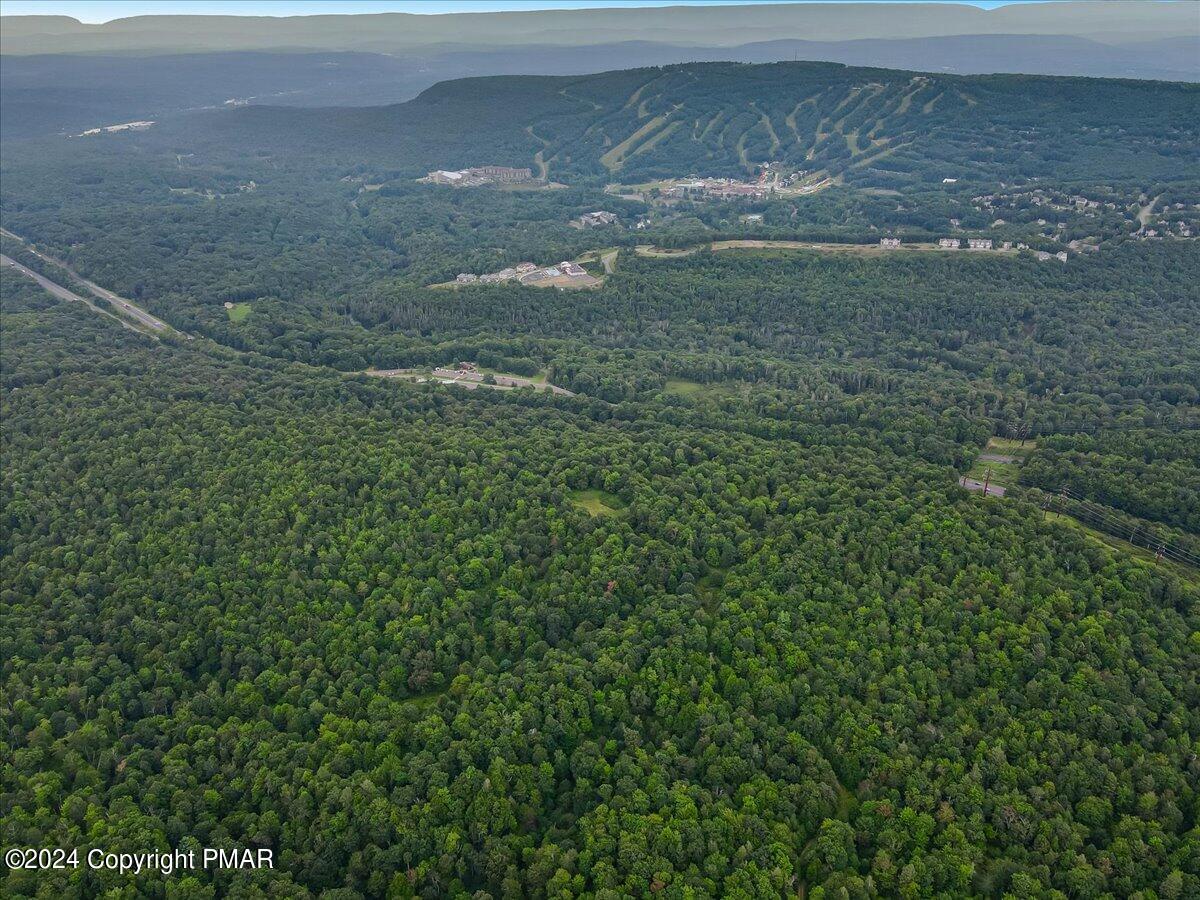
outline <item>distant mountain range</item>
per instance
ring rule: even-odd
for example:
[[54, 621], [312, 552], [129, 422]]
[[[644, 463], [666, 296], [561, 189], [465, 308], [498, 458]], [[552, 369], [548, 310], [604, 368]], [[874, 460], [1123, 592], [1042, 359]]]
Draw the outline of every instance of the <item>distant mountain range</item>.
[[511, 74], [576, 75], [621, 69], [699, 61], [764, 62], [810, 60], [920, 71], [966, 74], [1003, 72], [1200, 82], [1200, 36], [1171, 37], [1115, 46], [1071, 36], [988, 35], [832, 42], [777, 40], [732, 47], [683, 47], [640, 41], [578, 47], [428, 48], [401, 56], [358, 52], [245, 52], [134, 56], [60, 55], [0, 56], [0, 132], [6, 138], [79, 131], [116, 121], [165, 117], [201, 107], [222, 105], [343, 106], [381, 105], [410, 99], [437, 82], [471, 76]]
[[90, 25], [56, 16], [7, 16], [0, 18], [0, 134], [5, 140], [79, 131], [122, 121], [166, 118], [199, 108], [225, 105], [368, 106], [402, 102], [441, 81], [484, 75], [574, 75], [690, 62], [729, 61], [752, 63], [809, 60], [937, 73], [978, 74], [999, 72], [1200, 82], [1200, 5], [1188, 2], [1068, 2], [1012, 5], [992, 10], [957, 4], [805, 4], [581, 10], [447, 15], [351, 15], [299, 17], [147, 16]]
[[684, 46], [732, 47], [780, 39], [831, 42], [883, 39], [888, 40], [971, 35], [1029, 35], [1078, 37], [1109, 44], [1126, 44], [1197, 33], [1197, 9], [1193, 2], [1112, 2], [1012, 4], [989, 10], [965, 4], [907, 3], [822, 3], [560, 10], [428, 15], [399, 14], [278, 17], [222, 16], [142, 16], [89, 25], [61, 16], [4, 16], [0, 52], [7, 54], [74, 53], [169, 53], [241, 50], [351, 50], [394, 53], [448, 45], [491, 47], [540, 45], [545, 49], [639, 41]]

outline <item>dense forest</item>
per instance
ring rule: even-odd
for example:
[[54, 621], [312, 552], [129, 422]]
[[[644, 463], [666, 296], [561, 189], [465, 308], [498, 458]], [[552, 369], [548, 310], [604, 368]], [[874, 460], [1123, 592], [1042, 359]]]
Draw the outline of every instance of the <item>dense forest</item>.
[[[679, 421], [668, 406], [630, 420], [590, 402], [362, 382], [251, 357], [225, 362], [192, 348], [156, 345], [6, 277], [4, 602], [6, 741], [14, 753], [4, 781], [5, 843], [244, 843], [280, 846], [284, 872], [219, 878], [219, 887], [429, 895], [485, 890], [495, 896], [674, 893], [777, 895], [808, 885], [811, 894], [1136, 893], [1183, 897], [1198, 886], [1194, 741], [1200, 704], [1197, 589], [1014, 504], [979, 503], [915, 448], [888, 445], [869, 425], [808, 430], [797, 440]], [[588, 490], [602, 496], [606, 512], [594, 517], [571, 499]], [[112, 884], [92, 874], [61, 879], [88, 893]], [[972, 436], [946, 421], [930, 431], [943, 442]], [[13, 872], [8, 889], [22, 895], [36, 882]]]
[[[1045, 501], [1059, 492], [1200, 551], [1200, 254], [1191, 240], [1106, 239], [1100, 251], [1044, 262], [1027, 253], [857, 252], [884, 227], [924, 231], [969, 207], [973, 187], [941, 189], [931, 178], [969, 141], [1064, 190], [1107, 174], [1111, 196], [1186, 212], [1198, 194], [1183, 159], [1195, 135], [1191, 88], [1050, 79], [967, 79], [794, 64], [770, 70], [779, 93], [764, 92], [756, 67], [685, 67], [573, 79], [500, 79], [502, 104], [472, 83], [445, 86], [386, 114], [429, 128], [354, 147], [352, 125], [377, 111], [239, 110], [128, 136], [5, 143], [0, 194], [4, 254], [85, 296], [88, 278], [187, 332], [155, 338], [0, 270], [0, 844], [129, 849], [239, 845], [275, 849], [275, 869], [125, 876], [85, 869], [6, 872], [3, 896], [218, 897], [904, 897], [1185, 898], [1200, 895], [1200, 573]], [[707, 249], [753, 207], [695, 203], [664, 211], [604, 192], [600, 147], [644, 118], [751, 108], [774, 128], [806, 97], [815, 152], [833, 166], [835, 139], [877, 128], [929, 163], [889, 193], [870, 193], [844, 157], [846, 182], [805, 200], [764, 202], [759, 235], [833, 241], [856, 249]], [[456, 190], [411, 182], [422, 165], [520, 161], [530, 135], [494, 124], [521, 92], [562, 170], [581, 174], [561, 190]], [[431, 287], [461, 272], [579, 258], [604, 280], [597, 288], [567, 292], [508, 284]], [[685, 155], [686, 124], [624, 160], [621, 178], [665, 164], [737, 168], [727, 144]], [[431, 164], [420, 147], [470, 91], [484, 135]], [[958, 486], [996, 436], [1021, 447], [1003, 498]], [[444, 386], [429, 370], [468, 360], [492, 381]], [[619, 224], [585, 231], [569, 221], [597, 207], [617, 211]], [[281, 142], [231, 137], [271, 119]], [[300, 141], [291, 116], [326, 116]], [[749, 118], [731, 145], [758, 152]], [[501, 373], [530, 377], [533, 386], [500, 390]], [[1017, 147], [1013, 133], [1053, 128]], [[686, 253], [639, 253], [650, 242]]]

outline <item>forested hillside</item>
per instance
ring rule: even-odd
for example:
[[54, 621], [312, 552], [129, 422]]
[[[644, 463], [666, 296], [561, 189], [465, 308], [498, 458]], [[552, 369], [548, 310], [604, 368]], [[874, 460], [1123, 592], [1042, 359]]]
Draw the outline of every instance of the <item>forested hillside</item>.
[[1186, 84], [1014, 76], [947, 76], [814, 63], [751, 65], [713, 63], [630, 70], [578, 77], [511, 77], [455, 80], [434, 86], [409, 103], [377, 109], [328, 111], [246, 109], [210, 117], [201, 127], [215, 129], [220, 139], [276, 150], [293, 141], [293, 149], [307, 147], [420, 169], [494, 163], [529, 165], [539, 150], [553, 178], [603, 177], [632, 182], [690, 174], [743, 176], [774, 160], [791, 169], [820, 170], [852, 182], [893, 185], [940, 182], [945, 177], [997, 180], [1048, 177], [1069, 168], [1074, 178], [1134, 179], [1176, 175], [1194, 156], [1200, 110], [1200, 87]]

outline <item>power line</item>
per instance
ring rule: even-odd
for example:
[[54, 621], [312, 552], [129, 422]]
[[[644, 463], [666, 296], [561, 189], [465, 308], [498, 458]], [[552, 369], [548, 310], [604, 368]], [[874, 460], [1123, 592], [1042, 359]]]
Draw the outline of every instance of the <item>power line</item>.
[[1005, 432], [1004, 436], [1013, 439], [1029, 439], [1050, 435], [1094, 434], [1108, 431], [1162, 430], [1173, 432], [1186, 431], [1200, 429], [1200, 420], [1179, 420], [1175, 421], [1133, 422], [1124, 421], [1105, 423], [1079, 424], [1033, 424], [1021, 423], [1015, 424], [1001, 423], [997, 426]]
[[[1082, 496], [1065, 485], [1053, 492], [1047, 492], [1047, 500], [1044, 508], [1050, 509], [1062, 502], [1060, 511], [1085, 521], [1085, 523], [1136, 546], [1141, 546], [1156, 553], [1159, 559], [1164, 558], [1200, 570], [1200, 557], [1185, 548], [1165, 540], [1141, 521], [1130, 522], [1121, 518], [1118, 513]], [[1064, 501], [1070, 501], [1074, 506], [1068, 510]]]

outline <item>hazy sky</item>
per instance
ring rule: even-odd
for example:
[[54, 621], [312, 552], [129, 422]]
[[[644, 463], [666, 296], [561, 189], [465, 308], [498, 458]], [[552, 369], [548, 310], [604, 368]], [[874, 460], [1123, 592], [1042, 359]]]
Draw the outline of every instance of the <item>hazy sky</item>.
[[[782, 0], [638, 0], [3, 0], [1, 8], [5, 15], [67, 15], [84, 22], [96, 23], [124, 17], [153, 14], [240, 15], [276, 16], [396, 12], [417, 13], [440, 13], [567, 8], [702, 5], [734, 5], [738, 2], [778, 3]], [[955, 2], [985, 8], [992, 8], [1014, 2], [1039, 2], [1039, 0], [932, 0], [932, 2]], [[814, 2], [864, 2], [864, 0], [814, 0]], [[903, 0], [865, 0], [865, 2], [903, 2]]]

